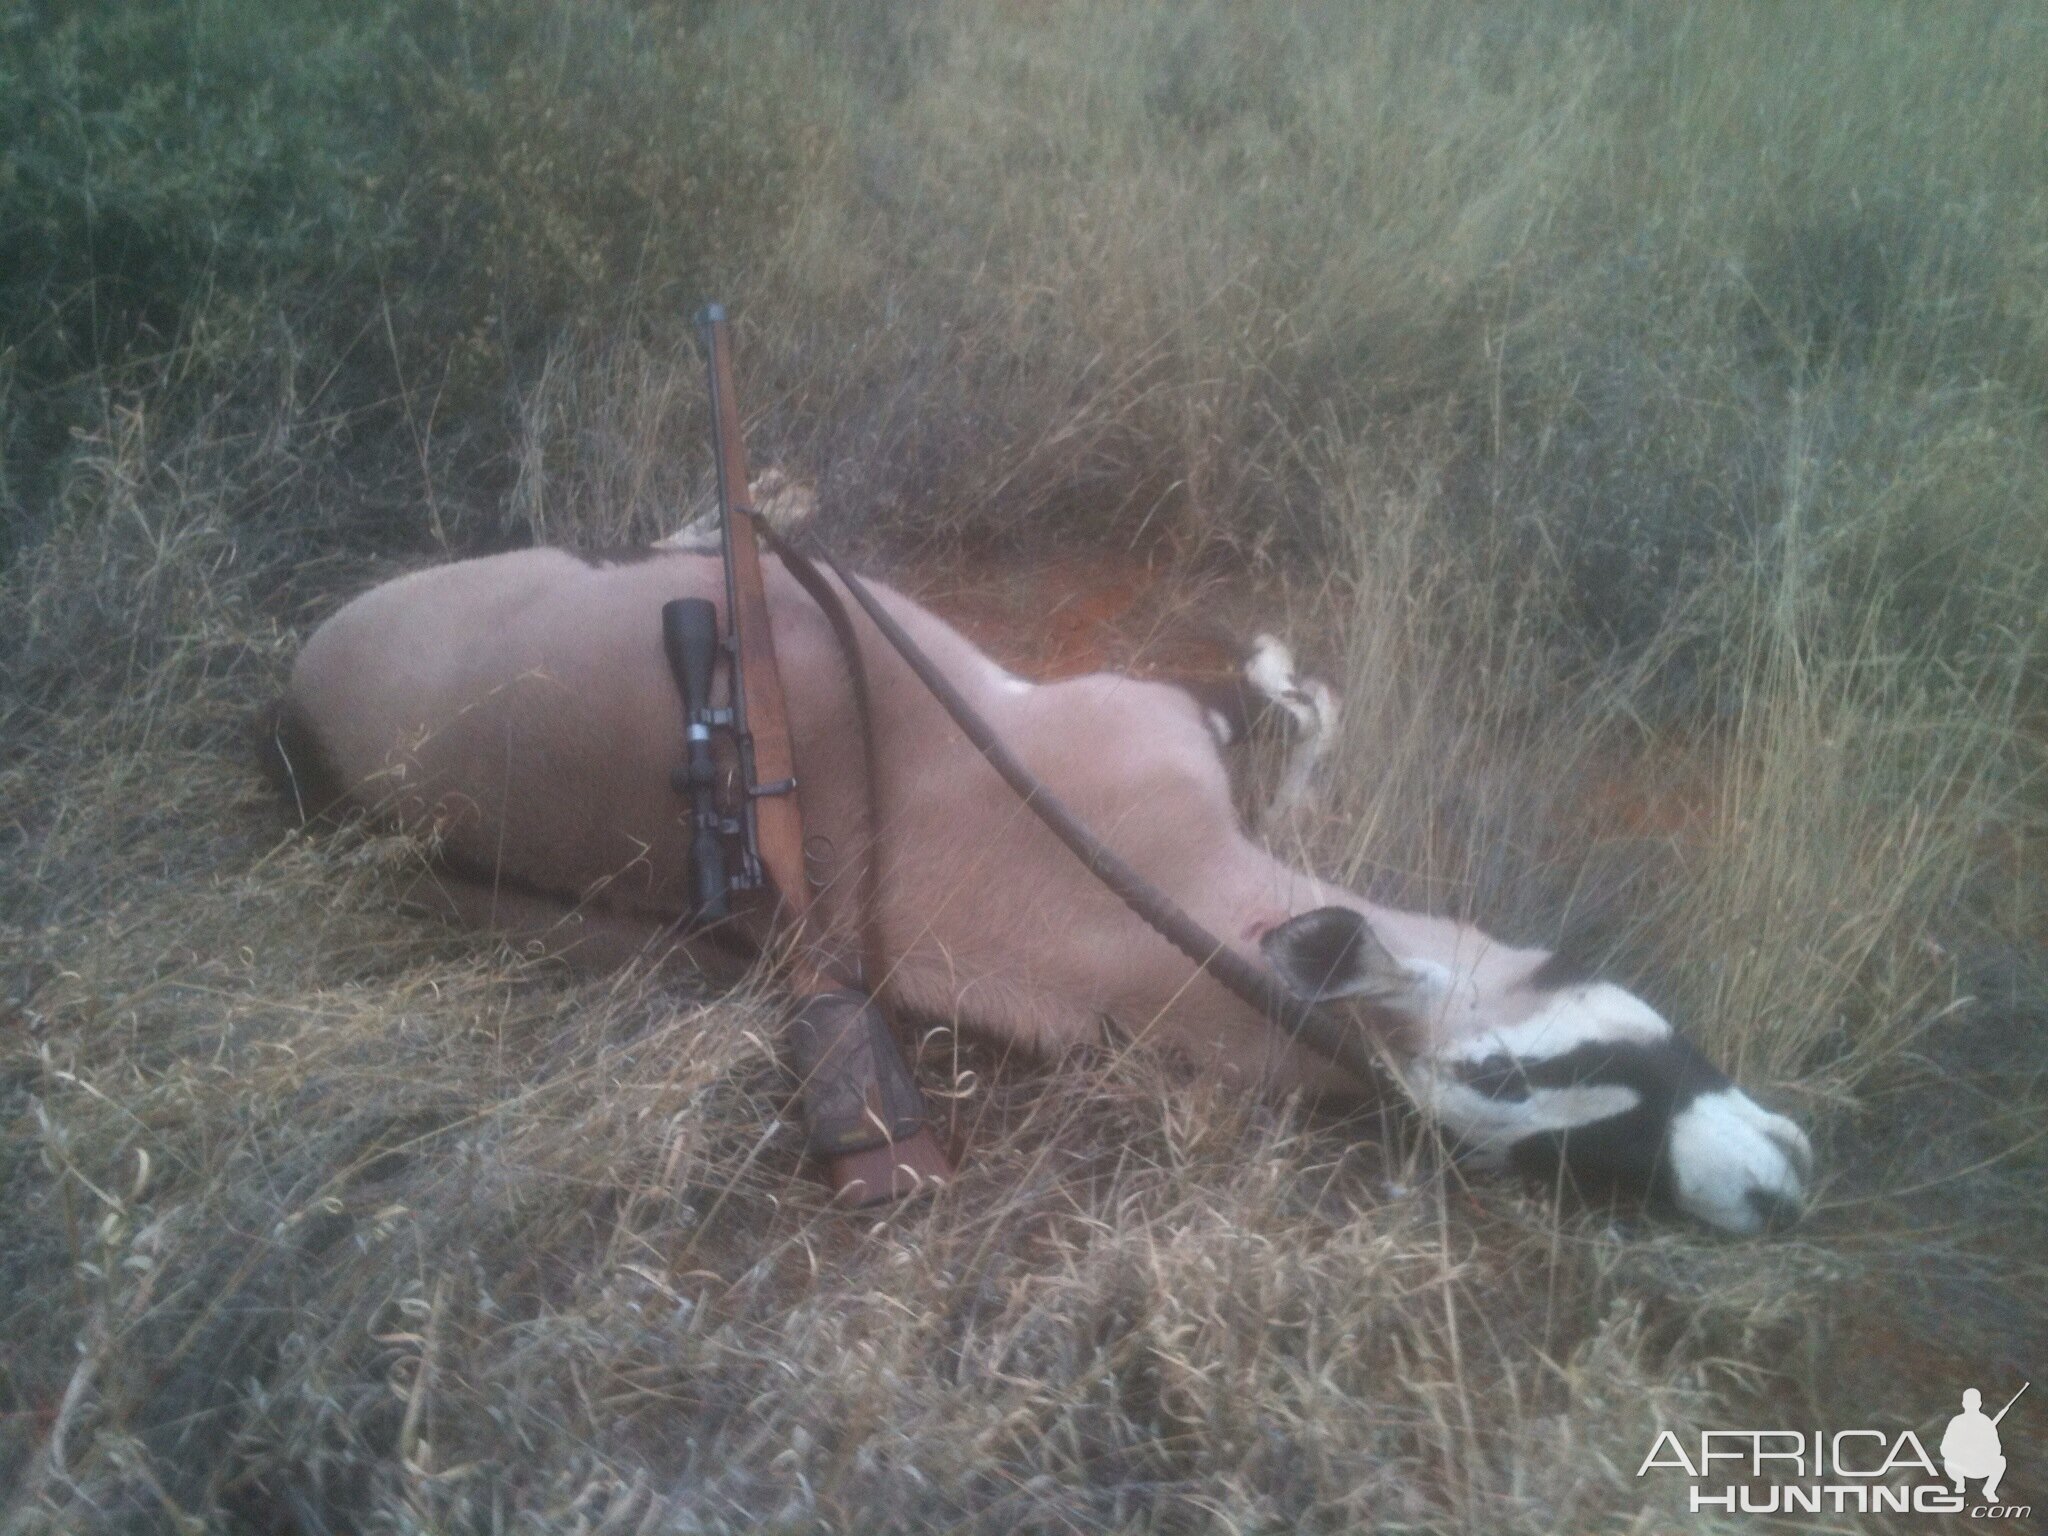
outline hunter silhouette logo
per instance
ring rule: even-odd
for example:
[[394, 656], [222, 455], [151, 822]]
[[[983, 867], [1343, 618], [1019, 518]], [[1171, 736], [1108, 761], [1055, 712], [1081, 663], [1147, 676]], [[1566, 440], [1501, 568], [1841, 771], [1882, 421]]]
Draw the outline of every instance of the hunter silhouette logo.
[[1997, 1426], [2031, 1383], [2026, 1383], [1996, 1415], [1988, 1418], [1980, 1411], [1981, 1395], [1975, 1387], [1965, 1390], [1962, 1399], [1963, 1412], [1951, 1419], [1939, 1446], [1945, 1472], [1953, 1480], [1957, 1494], [1963, 1494], [1966, 1479], [1984, 1478], [1983, 1498], [1993, 1504], [2006, 1467]]
[[[1867, 1513], [1964, 1514], [1974, 1519], [2026, 1519], [2031, 1506], [2000, 1504], [1997, 1498], [2008, 1466], [1997, 1427], [2032, 1384], [2026, 1382], [1995, 1415], [1985, 1415], [1979, 1390], [1967, 1388], [1939, 1443], [1940, 1468], [1914, 1431], [1889, 1432], [1869, 1427], [1838, 1430], [1710, 1430], [1700, 1432], [1695, 1455], [1673, 1430], [1662, 1431], [1637, 1472], [1639, 1478], [1656, 1468], [1682, 1470], [1691, 1480], [1688, 1511], [1778, 1515]], [[1981, 1499], [1966, 1498], [1966, 1483], [1982, 1480]]]

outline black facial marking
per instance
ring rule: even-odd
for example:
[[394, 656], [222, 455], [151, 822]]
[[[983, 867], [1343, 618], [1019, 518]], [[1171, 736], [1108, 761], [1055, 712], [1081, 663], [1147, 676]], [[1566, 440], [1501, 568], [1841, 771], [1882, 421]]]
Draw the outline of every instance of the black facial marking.
[[1667, 1124], [1640, 1106], [1624, 1114], [1566, 1131], [1551, 1131], [1525, 1138], [1509, 1149], [1509, 1165], [1534, 1183], [1554, 1187], [1559, 1185], [1589, 1202], [1639, 1199], [1655, 1206], [1670, 1207], [1676, 1199], [1665, 1157]]
[[1676, 1035], [1657, 1041], [1589, 1041], [1556, 1056], [1525, 1062], [1527, 1082], [1536, 1087], [1550, 1088], [1614, 1084], [1634, 1089], [1647, 1102], [1663, 1103], [1667, 1119], [1691, 1104], [1700, 1094], [1729, 1088], [1732, 1081], [1686, 1040]]
[[1552, 991], [1587, 983], [1598, 979], [1602, 965], [1611, 947], [1605, 935], [1592, 925], [1583, 925], [1566, 934], [1557, 947], [1527, 978], [1524, 985], [1540, 991]]
[[1233, 676], [1226, 679], [1210, 677], [1168, 678], [1192, 697], [1206, 716], [1213, 714], [1221, 718], [1229, 735], [1225, 745], [1238, 746], [1249, 740], [1258, 717], [1258, 707], [1266, 702], [1256, 696], [1244, 678]]
[[[1235, 665], [1228, 676], [1196, 675], [1163, 679], [1185, 689], [1206, 712], [1213, 711], [1225, 720], [1233, 746], [1261, 737], [1296, 741], [1306, 729], [1298, 717], [1250, 681], [1248, 670], [1260, 653], [1261, 646], [1197, 621], [1196, 633], [1208, 632], [1221, 648], [1234, 652]], [[1309, 703], [1309, 695], [1297, 687], [1286, 690], [1288, 701], [1298, 704]]]
[[1504, 1102], [1524, 1102], [1530, 1097], [1528, 1070], [1529, 1062], [1501, 1052], [1474, 1063], [1455, 1063], [1452, 1070], [1460, 1082], [1491, 1099]]
[[1771, 1190], [1754, 1188], [1746, 1191], [1745, 1200], [1758, 1215], [1766, 1231], [1783, 1231], [1797, 1225], [1803, 1217], [1803, 1205], [1798, 1199], [1790, 1198]]
[[1629, 1110], [1586, 1125], [1528, 1136], [1508, 1149], [1509, 1164], [1525, 1175], [1548, 1184], [1563, 1181], [1586, 1199], [1646, 1198], [1656, 1204], [1670, 1205], [1675, 1195], [1665, 1157], [1672, 1120], [1701, 1095], [1731, 1088], [1731, 1081], [1686, 1040], [1676, 1037], [1656, 1042], [1589, 1042], [1552, 1058], [1537, 1060], [1490, 1059], [1477, 1065], [1489, 1083], [1502, 1075], [1495, 1062], [1512, 1062], [1519, 1072], [1520, 1093], [1495, 1092], [1491, 1096], [1515, 1101], [1533, 1089], [1613, 1085], [1631, 1089], [1639, 1099]]

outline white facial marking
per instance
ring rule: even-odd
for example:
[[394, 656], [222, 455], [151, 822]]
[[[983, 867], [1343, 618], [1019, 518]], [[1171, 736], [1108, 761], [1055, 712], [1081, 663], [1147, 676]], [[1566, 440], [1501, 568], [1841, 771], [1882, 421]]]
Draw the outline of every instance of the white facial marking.
[[1602, 1043], [1657, 1044], [1672, 1037], [1671, 1025], [1649, 1005], [1616, 985], [1600, 982], [1560, 989], [1545, 1000], [1537, 1012], [1515, 1024], [1492, 1028], [1454, 1041], [1436, 1054], [1440, 1059], [1475, 1063], [1501, 1054], [1531, 1062], [1556, 1057], [1582, 1045]]
[[1317, 745], [1317, 751], [1335, 721], [1335, 702], [1326, 686], [1318, 681], [1299, 679], [1290, 649], [1271, 634], [1262, 634], [1255, 639], [1242, 671], [1249, 685], [1270, 703], [1287, 712], [1306, 741]]
[[1751, 1201], [1751, 1194], [1797, 1205], [1804, 1200], [1812, 1165], [1811, 1147], [1805, 1135], [1792, 1121], [1764, 1110], [1740, 1090], [1731, 1088], [1699, 1096], [1673, 1119], [1667, 1149], [1678, 1205], [1696, 1219], [1734, 1233], [1755, 1233], [1765, 1226], [1765, 1212]]
[[[1521, 1080], [1502, 1093], [1497, 1068], [1518, 1062], [1531, 1069], [1585, 1047], [1649, 1048], [1652, 1064], [1676, 1037], [1671, 1025], [1647, 1002], [1605, 981], [1569, 986], [1536, 998], [1534, 1012], [1512, 1023], [1487, 1023], [1491, 1008], [1470, 965], [1451, 965], [1408, 955], [1397, 957], [1411, 981], [1410, 989], [1379, 1001], [1425, 1023], [1431, 1044], [1423, 1054], [1393, 1065], [1419, 1109], [1458, 1138], [1474, 1164], [1500, 1164], [1525, 1139], [1588, 1127], [1635, 1110], [1642, 1102], [1641, 1091], [1624, 1083], [1591, 1081], [1548, 1088]], [[1696, 1095], [1663, 1126], [1644, 1124], [1644, 1177], [1661, 1163], [1677, 1206], [1696, 1221], [1738, 1234], [1758, 1233], [1780, 1216], [1795, 1216], [1807, 1195], [1814, 1165], [1809, 1140], [1794, 1122], [1766, 1110], [1731, 1085]], [[1687, 1047], [1665, 1067], [1686, 1074]], [[1589, 1050], [1587, 1065], [1597, 1071], [1599, 1052]]]
[[1251, 651], [1244, 665], [1244, 674], [1248, 682], [1265, 697], [1277, 700], [1294, 686], [1295, 665], [1289, 648], [1272, 634], [1260, 634], [1252, 642]]
[[1629, 1112], [1641, 1101], [1636, 1091], [1620, 1084], [1590, 1084], [1556, 1088], [1532, 1088], [1525, 1099], [1514, 1100], [1492, 1097], [1425, 1062], [1416, 1062], [1402, 1071], [1404, 1082], [1420, 1108], [1464, 1142], [1473, 1161], [1480, 1166], [1499, 1163], [1515, 1143], [1533, 1135], [1570, 1129]]
[[1339, 716], [1339, 709], [1334, 695], [1327, 685], [1318, 679], [1310, 678], [1301, 681], [1301, 689], [1314, 716], [1313, 734], [1319, 738], [1327, 738], [1335, 733]]

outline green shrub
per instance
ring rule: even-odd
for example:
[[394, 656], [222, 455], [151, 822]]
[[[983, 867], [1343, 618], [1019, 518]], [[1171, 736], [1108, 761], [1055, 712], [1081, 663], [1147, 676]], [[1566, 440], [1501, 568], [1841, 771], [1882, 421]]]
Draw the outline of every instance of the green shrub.
[[812, 131], [773, 30], [741, 10], [700, 15], [701, 6], [523, 0], [359, 6], [313, 1], [187, 0], [177, 5], [10, 7], [0, 32], [0, 355], [12, 408], [0, 441], [15, 489], [47, 498], [72, 430], [104, 421], [103, 390], [143, 389], [208, 405], [276, 379], [265, 355], [282, 345], [370, 445], [395, 436], [429, 474], [435, 433], [471, 466], [501, 461], [518, 391], [562, 332], [633, 324], [651, 314], [676, 327], [784, 221]]
[[188, 0], [178, 5], [10, 4], [0, 38], [0, 338], [29, 387], [56, 383], [73, 371], [116, 365], [135, 349], [171, 347], [199, 303], [286, 278], [314, 282], [366, 238], [364, 190], [376, 152], [376, 47], [383, 9], [310, 0]]
[[[1701, 571], [1773, 541], [1789, 472], [1806, 458], [1811, 547], [1842, 593], [1886, 591], [1912, 628], [1933, 615], [1952, 637], [1997, 621], [1929, 575], [1960, 549], [1965, 588], [1997, 587], [2040, 551], [2027, 527], [2048, 358], [2042, 29], [2027, 13], [1991, 7], [1754, 8], [1560, 4], [1502, 13], [1312, 6], [831, 8], [661, 0], [393, 0], [369, 9], [298, 0], [30, 8], [16, 1], [1, 28], [0, 495], [46, 504], [72, 429], [102, 430], [108, 389], [244, 405], [258, 426], [283, 379], [345, 427], [363, 542], [469, 547], [529, 536], [613, 538], [657, 524], [705, 462], [685, 319], [712, 294], [737, 313], [756, 458], [810, 474], [841, 537], [1018, 545], [1155, 538], [1240, 560], [1326, 560], [1350, 546], [1347, 513], [1308, 466], [1392, 434], [1430, 440], [1441, 513], [1470, 538], [1511, 530], [1523, 561], [1556, 563], [1569, 577], [1551, 635], [1597, 653], [1642, 647]], [[1929, 441], [1970, 472], [1962, 504], [1890, 444]], [[624, 443], [661, 473], [621, 468]]]
[[0, 557], [50, 524], [74, 434], [104, 427], [111, 394], [201, 405], [250, 368], [269, 343], [268, 315], [282, 295], [303, 315], [374, 248], [381, 232], [371, 191], [387, 123], [379, 51], [387, 8], [306, 0], [192, 0], [162, 5], [7, 4], [0, 14], [0, 389]]

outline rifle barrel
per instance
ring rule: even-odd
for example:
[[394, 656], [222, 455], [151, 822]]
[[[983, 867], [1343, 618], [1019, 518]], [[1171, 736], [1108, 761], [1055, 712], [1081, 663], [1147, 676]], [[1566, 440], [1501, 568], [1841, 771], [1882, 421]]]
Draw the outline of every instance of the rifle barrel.
[[810, 889], [804, 865], [801, 815], [794, 789], [795, 770], [785, 702], [763, 582], [745, 450], [732, 376], [729, 338], [722, 308], [708, 304], [698, 317], [707, 351], [720, 510], [724, 536], [728, 632], [732, 638], [733, 697], [744, 787], [763, 871], [778, 894], [786, 920], [799, 923], [808, 910]]

